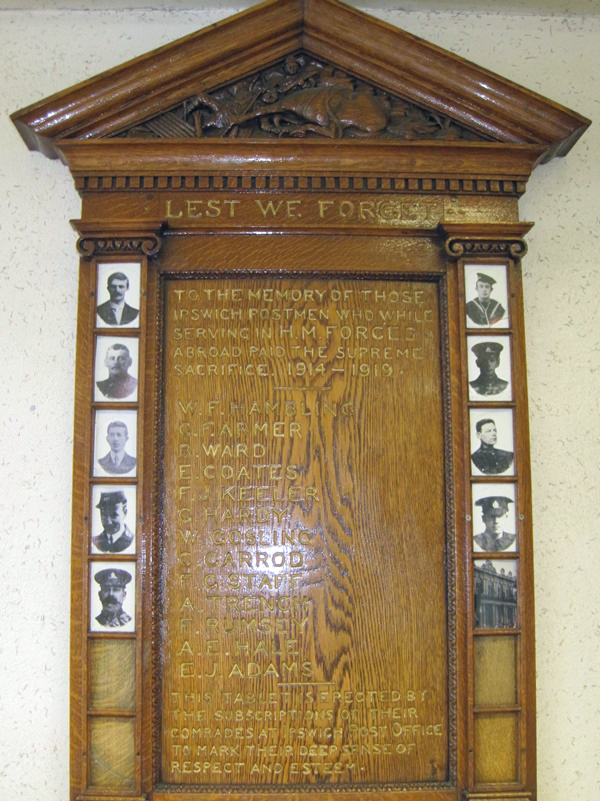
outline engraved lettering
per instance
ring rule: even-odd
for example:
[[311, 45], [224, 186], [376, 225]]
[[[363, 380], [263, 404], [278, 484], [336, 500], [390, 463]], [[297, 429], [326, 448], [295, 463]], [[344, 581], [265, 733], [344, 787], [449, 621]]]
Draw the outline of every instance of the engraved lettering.
[[[163, 563], [165, 598], [162, 770], [166, 780], [183, 784], [296, 784], [298, 794], [307, 783], [428, 781], [447, 775], [448, 740], [444, 587], [444, 511], [440, 492], [425, 504], [404, 474], [414, 473], [417, 446], [441, 434], [441, 383], [437, 286], [426, 281], [266, 278], [166, 279], [164, 328], [165, 434]], [[246, 196], [235, 202], [203, 194], [173, 198], [168, 208], [174, 225], [220, 225], [235, 215], [256, 221], [303, 220], [352, 225], [421, 224], [431, 211], [423, 201], [370, 195], [319, 197]], [[416, 603], [413, 562], [422, 558], [416, 542], [428, 542], [428, 564], [418, 563], [419, 575], [432, 575], [428, 604]], [[443, 485], [443, 465], [434, 449], [427, 472]], [[435, 625], [438, 635], [433, 643], [415, 635]], [[395, 497], [401, 497], [408, 516], [397, 513]]]

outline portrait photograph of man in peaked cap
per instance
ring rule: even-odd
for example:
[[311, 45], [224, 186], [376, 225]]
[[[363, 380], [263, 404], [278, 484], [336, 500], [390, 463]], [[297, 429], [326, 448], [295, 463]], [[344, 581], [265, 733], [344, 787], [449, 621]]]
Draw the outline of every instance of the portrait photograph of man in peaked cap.
[[109, 489], [102, 491], [96, 505], [101, 519], [102, 531], [91, 538], [94, 550], [104, 553], [113, 553], [132, 552], [134, 548], [134, 533], [128, 526], [126, 522], [128, 511], [128, 498], [125, 489]]
[[474, 502], [475, 506], [480, 508], [484, 530], [473, 537], [475, 550], [486, 552], [492, 552], [514, 550], [516, 534], [506, 530], [508, 526], [510, 504], [514, 503], [513, 499], [505, 495], [490, 495], [479, 499]]
[[512, 400], [512, 389], [510, 379], [510, 340], [508, 336], [492, 339], [485, 337], [475, 337], [471, 336], [467, 338], [468, 353], [469, 399], [474, 400], [489, 397], [494, 400]]
[[506, 308], [507, 302], [506, 267], [502, 265], [486, 265], [485, 267], [477, 265], [465, 265], [465, 291], [468, 298], [475, 289], [476, 297], [469, 300], [466, 304], [467, 326], [483, 328], [488, 327], [508, 327], [508, 320]]
[[[471, 441], [472, 447], [479, 441], [479, 447], [471, 453], [472, 469], [472, 475], [514, 475], [514, 460], [512, 424], [512, 411], [508, 409], [480, 410], [471, 410]], [[506, 449], [497, 448], [498, 441], [504, 444]]]
[[121, 342], [115, 342], [109, 337], [98, 337], [96, 345], [96, 363], [95, 374], [97, 379], [104, 371], [108, 371], [107, 377], [96, 381], [96, 387], [95, 400], [118, 400], [125, 399], [133, 401], [137, 400], [137, 378], [129, 372], [133, 365], [136, 371], [138, 356], [138, 342], [136, 338], [129, 338]]
[[[90, 625], [92, 631], [100, 631], [117, 628], [126, 631], [134, 631], [134, 624], [133, 615], [124, 609], [130, 584], [132, 595], [134, 594], [134, 583], [133, 576], [134, 566], [130, 563], [104, 563], [91, 564], [91, 572], [92, 580], [99, 588], [97, 595], [97, 600], [92, 586], [91, 600], [91, 616]], [[132, 609], [134, 601], [129, 601], [128, 608]]]
[[[97, 306], [97, 326], [102, 327], [134, 327], [139, 325], [139, 299], [140, 295], [139, 286], [140, 265], [137, 263], [121, 264], [100, 264], [98, 268], [98, 298], [108, 295], [108, 299]], [[126, 302], [126, 296], [130, 300], [130, 304]], [[137, 306], [129, 305], [134, 302]]]

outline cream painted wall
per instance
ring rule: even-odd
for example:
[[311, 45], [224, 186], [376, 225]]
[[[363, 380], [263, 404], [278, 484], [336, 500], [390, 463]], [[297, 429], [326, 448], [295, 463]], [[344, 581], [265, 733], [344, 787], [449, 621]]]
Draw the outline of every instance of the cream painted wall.
[[[85, 10], [89, 9], [104, 10], [152, 8], [153, 9], [193, 9], [202, 5], [196, 0], [146, 0], [0, 0], [0, 9], [11, 10], [38, 8], [61, 10]], [[494, 0], [494, 11], [521, 14], [596, 15], [600, 13], [600, 0]], [[402, 0], [401, 6], [394, 0], [345, 0], [348, 4], [364, 10], [400, 8], [404, 11], [420, 11], [424, 9], [435, 11], [459, 10], [465, 12], [485, 10], [487, 5], [486, 0]], [[257, 4], [258, 0], [219, 0], [209, 5], [225, 10], [241, 8], [245, 9]]]
[[[68, 797], [68, 655], [70, 497], [76, 289], [75, 236], [67, 221], [79, 215], [79, 201], [65, 166], [28, 152], [6, 116], [18, 108], [233, 12], [216, 3], [199, 11], [0, 12], [0, 54], [4, 75], [0, 104], [0, 184], [3, 188], [0, 215], [0, 319], [6, 375], [0, 400], [2, 441], [0, 460], [3, 598], [0, 626], [0, 797], [1, 801], [63, 801]], [[600, 796], [600, 494], [598, 469], [600, 441], [600, 249], [598, 245], [600, 181], [600, 91], [598, 81], [599, 18], [497, 14], [405, 13], [379, 10], [373, 13], [598, 120], [568, 157], [537, 169], [521, 204], [521, 218], [536, 221], [524, 267], [535, 518], [538, 666], [539, 801], [596, 801]]]

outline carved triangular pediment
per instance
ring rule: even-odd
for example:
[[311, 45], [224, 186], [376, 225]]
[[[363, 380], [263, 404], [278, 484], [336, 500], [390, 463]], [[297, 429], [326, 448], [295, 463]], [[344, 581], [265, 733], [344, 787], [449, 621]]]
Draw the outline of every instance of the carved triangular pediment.
[[153, 139], [158, 138], [253, 138], [288, 137], [299, 138], [417, 140], [456, 140], [487, 141], [484, 137], [458, 124], [449, 116], [405, 100], [341, 69], [332, 63], [303, 52], [295, 52], [265, 68], [216, 89], [202, 91], [190, 96], [173, 108], [117, 133], [118, 137]]
[[[268, 0], [244, 12], [119, 66], [11, 115], [28, 146], [52, 157], [65, 157], [60, 144], [68, 141], [111, 140], [127, 138], [208, 139], [214, 137], [284, 138], [302, 136], [309, 139], [351, 138], [410, 139], [475, 139], [485, 143], [536, 146], [541, 162], [566, 153], [590, 123], [584, 117], [438, 47], [335, 0]], [[290, 56], [296, 59], [303, 82], [296, 83], [285, 62]]]

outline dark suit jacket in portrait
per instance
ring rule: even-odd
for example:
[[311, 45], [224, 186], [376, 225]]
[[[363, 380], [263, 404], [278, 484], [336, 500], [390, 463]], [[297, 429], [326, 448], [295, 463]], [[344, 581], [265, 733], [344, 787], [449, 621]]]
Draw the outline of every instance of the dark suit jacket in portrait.
[[96, 310], [101, 319], [108, 325], [115, 326], [128, 324], [136, 320], [139, 314], [139, 310], [132, 307], [125, 303], [123, 309], [120, 323], [117, 323], [110, 301], [106, 301], [106, 302], [98, 306]]
[[136, 379], [128, 374], [121, 378], [117, 379], [109, 378], [96, 382], [97, 387], [104, 396], [109, 399], [124, 399], [131, 395], [135, 392], [138, 383]]
[[126, 453], [125, 453], [121, 463], [117, 466], [111, 461], [110, 452], [98, 460], [99, 465], [107, 472], [115, 475], [128, 473], [134, 470], [136, 466], [136, 458]]
[[476, 467], [484, 474], [489, 475], [497, 475], [506, 472], [513, 465], [514, 456], [513, 452], [504, 451], [483, 443], [475, 452], [471, 454], [471, 458]]
[[93, 538], [93, 543], [96, 548], [105, 553], [118, 553], [127, 549], [131, 544], [133, 542], [134, 536], [130, 529], [125, 524], [123, 531], [119, 537], [110, 544], [109, 537], [105, 531]]

